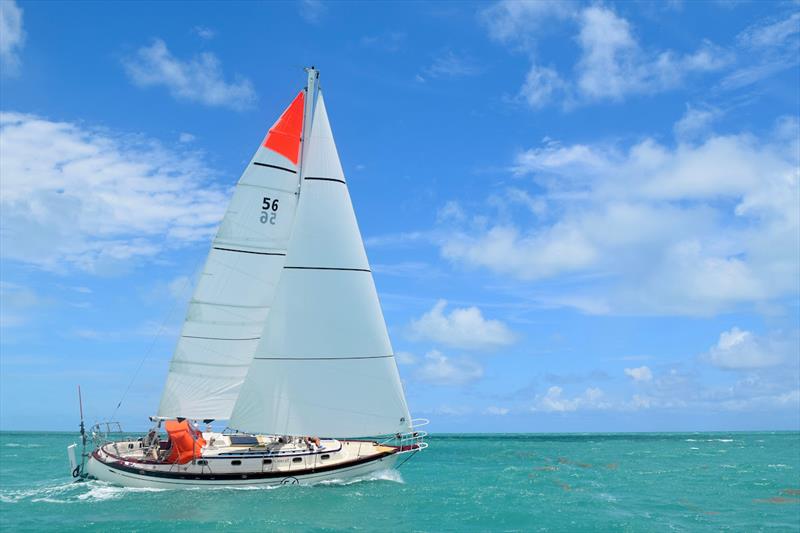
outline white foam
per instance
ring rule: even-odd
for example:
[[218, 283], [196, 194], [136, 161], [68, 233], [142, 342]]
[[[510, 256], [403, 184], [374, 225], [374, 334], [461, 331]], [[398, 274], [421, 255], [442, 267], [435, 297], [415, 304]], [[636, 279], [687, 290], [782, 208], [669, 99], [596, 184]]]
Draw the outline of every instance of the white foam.
[[384, 470], [376, 471], [363, 476], [344, 480], [342, 479], [335, 479], [325, 480], [315, 483], [315, 485], [342, 485], [344, 486], [367, 481], [389, 481], [403, 484], [405, 483], [400, 472], [394, 469], [386, 469]]
[[125, 496], [126, 494], [135, 493], [161, 492], [166, 489], [139, 487], [121, 487], [105, 484], [101, 482], [89, 482], [91, 485], [89, 491], [83, 494], [77, 496], [77, 500], [88, 501], [101, 501], [118, 499]]

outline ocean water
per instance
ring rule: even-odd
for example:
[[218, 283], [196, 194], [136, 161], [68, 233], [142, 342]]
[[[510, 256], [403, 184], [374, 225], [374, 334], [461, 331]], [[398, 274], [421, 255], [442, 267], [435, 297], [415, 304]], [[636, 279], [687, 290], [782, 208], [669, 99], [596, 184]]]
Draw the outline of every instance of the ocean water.
[[62, 433], [20, 433], [0, 432], [0, 530], [13, 531], [334, 531], [800, 531], [800, 432], [519, 435], [433, 435], [430, 446], [396, 471], [387, 471], [365, 481], [309, 487], [286, 486], [275, 489], [196, 489], [167, 491], [121, 488], [97, 482], [72, 483], [65, 448], [76, 440], [75, 435]]

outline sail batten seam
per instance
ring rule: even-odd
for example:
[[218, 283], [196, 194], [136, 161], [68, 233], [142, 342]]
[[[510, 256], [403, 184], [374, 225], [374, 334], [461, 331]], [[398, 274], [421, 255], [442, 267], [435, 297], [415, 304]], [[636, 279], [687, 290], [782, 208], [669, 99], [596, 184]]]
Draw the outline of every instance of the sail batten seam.
[[346, 184], [346, 182], [342, 179], [335, 178], [321, 177], [308, 177], [308, 176], [303, 178], [304, 180], [325, 181], [337, 182], [342, 184]]
[[326, 267], [304, 266], [284, 266], [283, 269], [313, 270], [321, 270], [344, 271], [352, 271], [372, 273], [370, 269], [355, 268], [335, 267]]
[[253, 162], [253, 165], [261, 166], [264, 167], [271, 168], [288, 172], [295, 174], [298, 173], [296, 172], [298, 171], [287, 168], [276, 165], [258, 162]]
[[261, 360], [295, 360], [299, 361], [306, 360], [360, 360], [371, 359], [392, 358], [395, 356], [394, 355], [370, 356], [339, 357], [254, 357], [254, 359]]
[[246, 250], [230, 248], [218, 247], [214, 246], [213, 248], [217, 250], [234, 252], [254, 254], [258, 255], [277, 256], [284, 256], [287, 254], [283, 252], [261, 252]]

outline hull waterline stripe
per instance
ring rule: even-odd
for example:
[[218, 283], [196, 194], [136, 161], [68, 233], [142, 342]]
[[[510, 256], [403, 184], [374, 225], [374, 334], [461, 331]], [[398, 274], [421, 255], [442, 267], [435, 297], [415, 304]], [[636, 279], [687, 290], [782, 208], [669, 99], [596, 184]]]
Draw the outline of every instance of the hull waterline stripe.
[[337, 182], [342, 184], [346, 184], [346, 182], [342, 179], [335, 178], [315, 177], [305, 177], [304, 180], [328, 181], [333, 182]]
[[214, 246], [213, 249], [217, 250], [244, 253], [260, 255], [277, 256], [284, 256], [287, 254], [283, 252], [260, 252], [230, 248], [218, 247]]
[[200, 336], [184, 335], [180, 337], [187, 338], [210, 340], [236, 341], [245, 341], [258, 340], [262, 337], [240, 338], [228, 338], [212, 337]]
[[288, 172], [295, 174], [298, 173], [296, 172], [298, 171], [287, 168], [275, 165], [257, 162], [253, 162], [254, 165], [271, 168]]
[[391, 358], [395, 355], [385, 355], [383, 356], [365, 356], [343, 357], [254, 357], [254, 359], [265, 360], [295, 360], [299, 361], [316, 360], [320, 361], [333, 360], [353, 360], [372, 359]]
[[322, 267], [300, 266], [284, 266], [284, 269], [312, 270], [320, 270], [343, 271], [350, 271], [365, 272], [369, 273], [372, 271], [369, 269], [353, 268], [329, 267]]

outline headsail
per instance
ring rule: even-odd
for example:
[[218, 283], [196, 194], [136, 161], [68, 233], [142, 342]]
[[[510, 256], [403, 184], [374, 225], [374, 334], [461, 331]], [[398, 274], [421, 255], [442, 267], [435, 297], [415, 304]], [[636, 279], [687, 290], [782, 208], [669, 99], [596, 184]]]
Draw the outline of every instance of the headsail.
[[227, 419], [230, 415], [267, 318], [284, 262], [296, 208], [299, 179], [298, 163], [303, 120], [305, 91], [302, 91], [274, 124], [239, 180], [216, 236], [190, 303], [181, 335], [172, 360], [158, 413], [162, 417], [173, 417]]
[[321, 91], [314, 112], [311, 134], [304, 157], [301, 194], [286, 260], [276, 292], [272, 310], [229, 423], [230, 427], [249, 432], [298, 435], [357, 436], [392, 434], [410, 430], [410, 419], [386, 327], [329, 123]]

